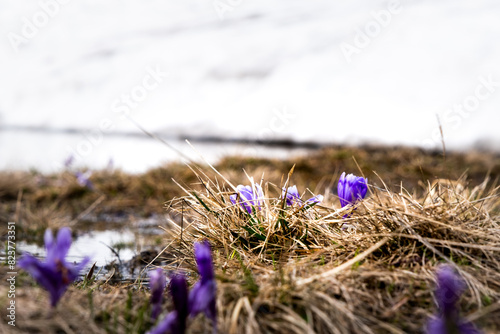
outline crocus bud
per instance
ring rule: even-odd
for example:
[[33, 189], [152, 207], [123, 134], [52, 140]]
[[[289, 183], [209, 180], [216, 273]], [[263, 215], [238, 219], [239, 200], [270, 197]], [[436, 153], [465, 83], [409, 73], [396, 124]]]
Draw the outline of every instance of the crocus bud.
[[357, 201], [362, 199], [366, 196], [368, 188], [366, 178], [358, 177], [352, 174], [345, 175], [345, 172], [343, 172], [339, 180], [338, 185], [338, 194], [340, 201], [342, 207], [343, 207], [349, 204], [353, 204]]

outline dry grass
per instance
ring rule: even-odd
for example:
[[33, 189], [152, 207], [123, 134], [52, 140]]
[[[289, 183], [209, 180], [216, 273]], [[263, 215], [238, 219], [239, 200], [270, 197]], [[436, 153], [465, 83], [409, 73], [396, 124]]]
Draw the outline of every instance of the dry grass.
[[[277, 185], [263, 180], [262, 185], [266, 198], [261, 208], [251, 215], [228, 200], [234, 186], [221, 175], [208, 176], [206, 171], [196, 170], [203, 191], [183, 188], [187, 195], [166, 204], [184, 218], [182, 227], [175, 223], [169, 231], [172, 245], [176, 245], [179, 263], [193, 263], [191, 249], [194, 241], [207, 238], [214, 247], [219, 285], [219, 303], [221, 331], [227, 333], [415, 333], [422, 330], [427, 319], [435, 309], [433, 298], [435, 267], [444, 262], [452, 264], [467, 283], [468, 289], [461, 303], [462, 310], [479, 325], [494, 332], [500, 331], [500, 199], [497, 186], [485, 182], [473, 188], [465, 187], [465, 178], [457, 181], [438, 180], [419, 196], [401, 188], [396, 192], [383, 188], [371, 187], [371, 195], [353, 210], [339, 209], [335, 196], [328, 195], [320, 206], [309, 207], [286, 207], [280, 196], [283, 180]], [[342, 217], [349, 211], [349, 218]]]

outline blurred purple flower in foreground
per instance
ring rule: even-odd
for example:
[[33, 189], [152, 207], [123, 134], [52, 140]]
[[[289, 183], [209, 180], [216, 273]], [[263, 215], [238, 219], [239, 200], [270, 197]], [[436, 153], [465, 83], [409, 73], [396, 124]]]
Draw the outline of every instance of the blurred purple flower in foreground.
[[163, 299], [163, 293], [165, 289], [166, 285], [166, 278], [161, 268], [157, 268], [157, 269], [149, 273], [150, 280], [149, 284], [150, 284], [151, 293], [152, 315], [152, 319], [156, 319], [161, 312], [161, 308]]
[[230, 195], [230, 199], [233, 204], [236, 204], [238, 198], [241, 206], [250, 214], [252, 213], [252, 207], [256, 206], [260, 209], [261, 201], [264, 197], [262, 189], [259, 184], [254, 184], [256, 193], [254, 193], [252, 186], [248, 186], [238, 185], [236, 189], [237, 189], [238, 194]]
[[197, 243], [194, 246], [195, 257], [201, 278], [194, 286], [189, 295], [186, 281], [183, 275], [176, 275], [171, 279], [170, 290], [173, 300], [175, 310], [171, 312], [152, 330], [147, 334], [183, 334], [186, 329], [186, 322], [188, 315], [195, 316], [203, 311], [206, 316], [212, 320], [215, 333], [217, 328], [216, 317], [216, 286], [214, 270], [212, 260], [210, 245], [208, 241]]
[[87, 187], [88, 189], [93, 190], [94, 188], [93, 184], [89, 179], [92, 174], [91, 170], [84, 173], [82, 173], [78, 171], [78, 172], [75, 173], [76, 179], [77, 177], [77, 182], [83, 187]]
[[150, 334], [163, 334], [167, 333], [176, 334], [181, 334], [185, 333], [186, 327], [186, 321], [189, 314], [188, 303], [188, 289], [186, 280], [184, 276], [179, 274], [172, 277], [170, 285], [170, 293], [171, 293], [175, 310], [171, 312], [152, 330], [147, 333]]
[[214, 270], [212, 261], [211, 250], [209, 242], [206, 240], [203, 242], [195, 243], [195, 257], [201, 278], [194, 286], [189, 295], [189, 307], [191, 315], [195, 316], [199, 313], [204, 312], [206, 316], [212, 320], [215, 329], [217, 325], [216, 322], [216, 284]]
[[[288, 206], [292, 206], [295, 202], [296, 203], [300, 205], [303, 205], [303, 201], [301, 200], [300, 195], [298, 191], [296, 186], [294, 184], [294, 186], [282, 189], [282, 195], [284, 198], [286, 193], [286, 203]], [[306, 204], [315, 204], [319, 203], [323, 200], [323, 196], [322, 195], [318, 195], [311, 198], [306, 201]]]
[[70, 228], [64, 227], [59, 230], [56, 241], [53, 237], [52, 230], [47, 229], [45, 233], [44, 240], [47, 254], [44, 262], [43, 262], [29, 254], [24, 254], [19, 260], [18, 265], [31, 274], [36, 281], [49, 292], [51, 306], [55, 307], [67, 288], [79, 275], [79, 273], [89, 261], [88, 257], [84, 258], [80, 264], [76, 265], [69, 264], [65, 259], [72, 242]]
[[357, 200], [361, 200], [366, 196], [368, 188], [366, 179], [362, 177], [358, 177], [352, 174], [345, 175], [345, 172], [343, 172], [339, 180], [338, 185], [338, 194], [341, 204], [341, 208], [349, 204], [354, 204]]
[[442, 266], [437, 273], [437, 288], [435, 292], [435, 297], [437, 301], [440, 314], [435, 318], [430, 320], [427, 326], [427, 334], [480, 334], [481, 332], [475, 328], [473, 324], [471, 323], [461, 321], [459, 317], [459, 313], [456, 305], [464, 289], [464, 282], [454, 272], [450, 266]]

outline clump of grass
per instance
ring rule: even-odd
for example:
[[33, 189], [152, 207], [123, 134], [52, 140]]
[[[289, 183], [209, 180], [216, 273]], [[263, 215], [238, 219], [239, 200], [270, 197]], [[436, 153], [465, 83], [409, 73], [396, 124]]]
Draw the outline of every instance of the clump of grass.
[[[205, 237], [221, 245], [225, 245], [226, 250], [241, 251], [254, 254], [261, 260], [271, 262], [284, 254], [295, 253], [307, 253], [331, 244], [325, 241], [335, 237], [333, 230], [326, 228], [321, 218], [332, 211], [325, 207], [318, 209], [315, 205], [306, 203], [299, 205], [287, 207], [285, 199], [280, 197], [282, 186], [278, 186], [268, 183], [264, 185], [264, 198], [259, 206], [254, 206], [251, 215], [239, 204], [232, 204], [229, 200], [229, 195], [236, 193], [231, 188], [222, 186], [198, 175], [200, 182], [206, 191], [186, 190], [188, 196], [177, 199], [167, 205], [179, 208], [186, 207], [201, 214], [189, 217], [195, 219], [189, 223], [200, 237]], [[342, 223], [341, 216], [336, 215], [338, 223]]]
[[195, 189], [181, 186], [186, 195], [167, 203], [167, 207], [181, 217], [181, 225], [172, 222], [169, 251], [176, 252], [179, 263], [194, 263], [190, 249], [195, 241], [208, 239], [217, 253], [215, 259], [219, 283], [219, 322], [223, 333], [397, 333], [420, 332], [435, 308], [433, 297], [435, 269], [442, 263], [450, 263], [467, 283], [468, 289], [461, 303], [465, 315], [481, 327], [496, 330], [500, 329], [500, 234], [500, 199], [497, 186], [487, 180], [473, 188], [468, 188], [464, 178], [455, 181], [437, 180], [422, 192], [411, 192], [402, 187], [397, 191], [384, 187], [370, 187], [370, 195], [354, 208], [340, 208], [334, 195], [328, 194], [322, 203], [314, 206], [287, 206], [280, 197], [282, 187], [289, 185], [294, 176], [276, 182], [261, 180], [264, 191], [264, 202], [250, 214], [238, 204], [232, 204], [228, 197], [235, 192], [235, 186], [216, 170], [212, 176], [200, 169], [193, 170], [199, 181]]

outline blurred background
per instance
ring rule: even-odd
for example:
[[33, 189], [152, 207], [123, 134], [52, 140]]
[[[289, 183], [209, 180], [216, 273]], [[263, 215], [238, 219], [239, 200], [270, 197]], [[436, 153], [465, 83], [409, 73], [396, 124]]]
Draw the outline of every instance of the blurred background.
[[[102, 169], [109, 165], [131, 172], [141, 172], [165, 162], [189, 157], [198, 160], [198, 155], [183, 140], [189, 138], [198, 151], [211, 162], [229, 154], [287, 157], [329, 144], [400, 144], [441, 150], [440, 122], [448, 150], [480, 149], [500, 152], [500, 2], [493, 0], [464, 1], [456, 0], [347, 1], [301, 0], [199, 0], [95, 1], [44, 0], [28, 2], [0, 0], [0, 169], [55, 171], [62, 169], [65, 159], [72, 155], [77, 166]], [[144, 135], [139, 127], [155, 133], [178, 151]]]

